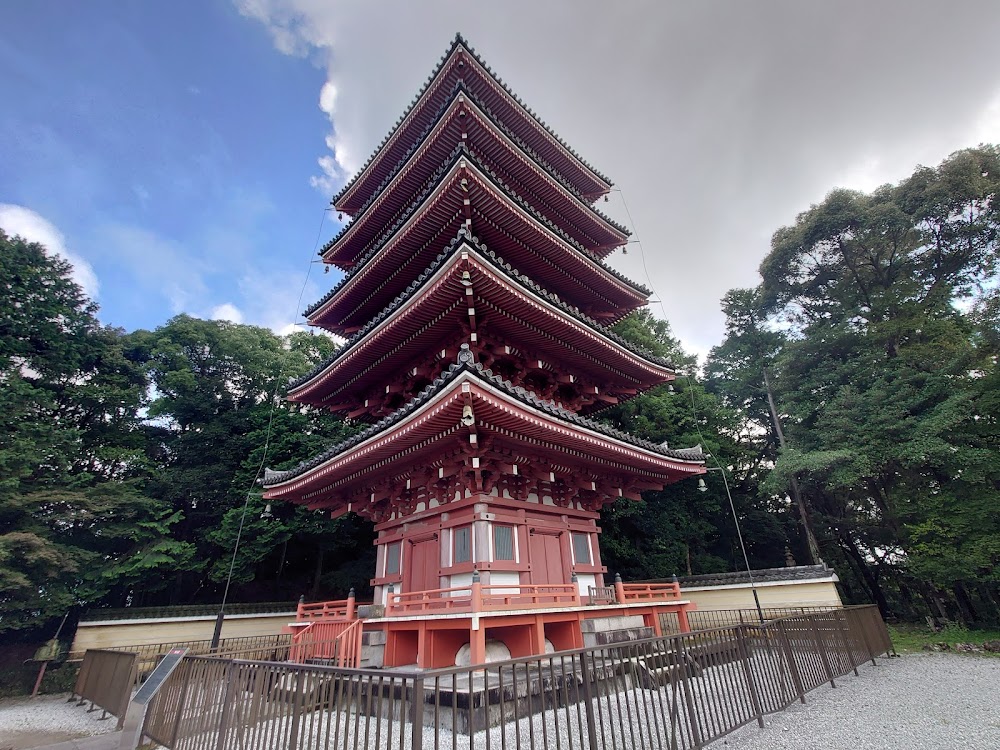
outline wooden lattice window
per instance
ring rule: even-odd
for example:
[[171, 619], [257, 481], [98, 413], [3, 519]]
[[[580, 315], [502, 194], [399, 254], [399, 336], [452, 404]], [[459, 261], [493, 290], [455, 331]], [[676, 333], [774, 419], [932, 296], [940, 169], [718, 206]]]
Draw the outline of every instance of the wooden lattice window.
[[454, 528], [453, 535], [454, 546], [453, 553], [453, 563], [457, 564], [471, 561], [472, 556], [471, 541], [471, 530], [469, 526]]
[[579, 565], [588, 565], [592, 563], [590, 543], [590, 534], [577, 532], [572, 532], [572, 544], [575, 563]]
[[515, 559], [514, 550], [514, 540], [513, 527], [508, 525], [493, 525], [493, 534], [494, 560], [505, 560], [512, 561]]
[[385, 575], [388, 576], [399, 574], [400, 570], [400, 557], [401, 545], [398, 541], [386, 545], [385, 554], [386, 558], [385, 563]]

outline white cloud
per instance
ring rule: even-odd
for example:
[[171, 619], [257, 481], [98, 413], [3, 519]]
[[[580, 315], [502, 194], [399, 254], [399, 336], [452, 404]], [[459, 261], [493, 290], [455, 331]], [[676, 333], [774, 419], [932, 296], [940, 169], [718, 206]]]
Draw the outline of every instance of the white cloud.
[[28, 240], [43, 245], [49, 253], [60, 257], [72, 265], [71, 277], [91, 299], [97, 299], [100, 290], [98, 278], [92, 266], [83, 258], [67, 249], [64, 235], [50, 222], [34, 211], [22, 206], [11, 204], [0, 204], [0, 225], [9, 235], [19, 235]]
[[172, 315], [195, 309], [205, 302], [208, 292], [205, 276], [211, 269], [207, 253], [196, 257], [180, 243], [142, 227], [117, 223], [111, 223], [99, 227], [97, 233], [98, 243], [110, 260], [129, 272], [134, 289], [141, 298], [148, 299], [149, 295], [160, 295], [168, 301]]
[[[264, 24], [281, 52], [310, 57], [327, 70], [317, 101], [332, 125], [313, 186], [330, 194], [359, 168], [416, 94], [456, 31], [461, 31], [500, 76], [576, 150], [620, 185], [645, 246], [645, 264], [676, 334], [698, 352], [720, 342], [725, 328], [718, 301], [729, 288], [753, 286], [772, 233], [837, 186], [867, 189], [906, 177], [918, 163], [933, 166], [952, 151], [984, 141], [1000, 141], [1000, 69], [993, 58], [1000, 5], [993, 0], [959, 0], [946, 6], [929, 0], [911, 0], [902, 14], [895, 3], [804, 3], [794, 0], [727, 4], [724, 14], [715, 3], [608, 3], [604, 0], [507, 0], [503, 3], [407, 2], [400, 0], [234, 0], [243, 14]], [[615, 254], [611, 261], [629, 277], [645, 282], [641, 253]], [[631, 224], [613, 193], [609, 207], [616, 218]]]
[[244, 322], [244, 315], [242, 311], [232, 303], [227, 302], [213, 308], [209, 317], [214, 320], [223, 320], [239, 324]]

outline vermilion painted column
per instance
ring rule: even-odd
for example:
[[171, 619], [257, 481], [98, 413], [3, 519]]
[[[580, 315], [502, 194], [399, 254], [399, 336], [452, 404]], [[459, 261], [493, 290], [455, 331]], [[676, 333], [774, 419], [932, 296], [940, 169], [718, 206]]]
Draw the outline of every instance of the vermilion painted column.
[[690, 628], [687, 615], [686, 606], [682, 606], [677, 609], [678, 624], [681, 632], [690, 632]]

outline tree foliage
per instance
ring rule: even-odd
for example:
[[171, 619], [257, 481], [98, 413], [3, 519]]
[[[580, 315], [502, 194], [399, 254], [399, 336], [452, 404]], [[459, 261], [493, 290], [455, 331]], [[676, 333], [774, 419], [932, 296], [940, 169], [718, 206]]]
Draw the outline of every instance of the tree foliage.
[[[743, 388], [744, 372], [752, 383], [760, 366], [774, 366], [776, 395], [789, 438], [789, 447], [778, 455], [763, 488], [780, 496], [795, 479], [808, 497], [826, 556], [841, 563], [842, 576], [893, 614], [957, 615], [968, 620], [998, 616], [995, 597], [1000, 547], [997, 507], [1000, 472], [996, 423], [996, 297], [1000, 171], [1000, 150], [985, 145], [954, 154], [936, 168], [919, 167], [910, 178], [867, 194], [838, 189], [775, 234], [751, 307], [779, 346], [734, 363], [732, 354], [746, 338], [732, 329], [711, 368], [719, 389], [753, 421], [761, 412]], [[730, 314], [731, 326], [739, 328], [738, 317]]]
[[[710, 454], [706, 493], [689, 481], [605, 508], [601, 545], [605, 565], [630, 580], [741, 569], [743, 562], [735, 522], [739, 522], [752, 566], [769, 567], [819, 554], [837, 569], [850, 600], [876, 600], [886, 614], [1000, 621], [1000, 370], [1000, 295], [997, 274], [1000, 150], [981, 145], [868, 194], [838, 189], [775, 233], [756, 288], [731, 290], [722, 300], [727, 337], [711, 352], [702, 374], [663, 321], [639, 311], [616, 324], [619, 335], [674, 363], [678, 378], [598, 415], [615, 426], [671, 448], [701, 444]], [[373, 526], [350, 514], [335, 521], [292, 504], [265, 504], [257, 482], [263, 465], [287, 468], [351, 434], [354, 424], [282, 400], [284, 385], [336, 350], [331, 338], [301, 332], [282, 337], [264, 328], [179, 316], [150, 331], [127, 332], [100, 323], [96, 307], [70, 278], [68, 265], [39, 246], [0, 232], [0, 523], [0, 632], [35, 626], [81, 608], [218, 602], [229, 580], [231, 600], [291, 600], [301, 595], [335, 598], [355, 586], [362, 595], [374, 567]]]

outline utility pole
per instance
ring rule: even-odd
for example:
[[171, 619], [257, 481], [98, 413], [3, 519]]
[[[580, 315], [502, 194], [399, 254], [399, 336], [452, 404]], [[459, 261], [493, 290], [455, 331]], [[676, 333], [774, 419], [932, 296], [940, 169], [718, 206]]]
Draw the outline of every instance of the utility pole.
[[[822, 563], [819, 547], [810, 522], [806, 505], [802, 497], [797, 478], [793, 475], [791, 479], [791, 494], [796, 504], [806, 539], [811, 563], [816, 564]], [[787, 448], [780, 418], [777, 411], [766, 366], [763, 370], [763, 378], [769, 409], [778, 439], [781, 450]]]

